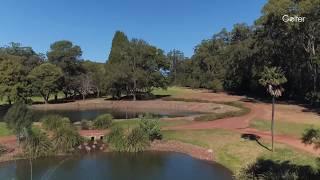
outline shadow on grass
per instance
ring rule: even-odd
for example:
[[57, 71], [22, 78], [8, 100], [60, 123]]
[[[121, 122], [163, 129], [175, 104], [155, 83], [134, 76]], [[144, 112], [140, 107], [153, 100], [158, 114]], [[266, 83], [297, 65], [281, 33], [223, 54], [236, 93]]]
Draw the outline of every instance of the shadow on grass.
[[[138, 100], [153, 100], [165, 98], [171, 96], [169, 95], [137, 95], [136, 98]], [[131, 101], [133, 100], [133, 96], [129, 95], [127, 96], [123, 96], [120, 98], [112, 98], [112, 97], [104, 99], [105, 100], [124, 100]]]
[[253, 134], [241, 134], [241, 138], [252, 141], [256, 141], [260, 146], [270, 151], [272, 151], [270, 148], [263, 144], [259, 141], [261, 137], [257, 135]]
[[239, 174], [237, 179], [264, 179], [268, 180], [279, 179], [294, 179], [309, 180], [318, 179], [320, 178], [320, 174], [319, 169], [312, 168], [311, 166], [305, 165], [299, 165], [293, 164], [289, 161], [274, 161], [269, 159], [265, 159], [259, 158], [256, 162], [252, 164], [241, 170]]

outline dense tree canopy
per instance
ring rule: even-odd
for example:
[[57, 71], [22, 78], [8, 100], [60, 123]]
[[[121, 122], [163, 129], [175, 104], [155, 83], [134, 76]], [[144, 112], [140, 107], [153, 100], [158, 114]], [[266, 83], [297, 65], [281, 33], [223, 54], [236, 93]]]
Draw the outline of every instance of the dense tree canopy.
[[30, 80], [34, 89], [44, 98], [45, 103], [48, 103], [49, 98], [51, 94], [56, 94], [59, 90], [59, 84], [63, 75], [62, 70], [58, 67], [52, 64], [48, 63], [44, 63], [39, 66], [35, 67], [30, 73], [28, 77]]
[[61, 87], [60, 88], [64, 93], [66, 97], [69, 95], [75, 96], [78, 93], [80, 93], [78, 88], [80, 87], [80, 81], [79, 79], [81, 74], [84, 73], [84, 69], [81, 65], [81, 59], [82, 51], [80, 47], [76, 45], [73, 45], [73, 43], [69, 41], [63, 40], [62, 41], [58, 41], [54, 43], [50, 46], [50, 51], [47, 53], [48, 61], [56, 65], [62, 69], [63, 73], [63, 83], [61, 83]]
[[[283, 71], [288, 80], [284, 87], [287, 90], [283, 97], [298, 100], [307, 100], [315, 104], [320, 102], [320, 87], [319, 75], [320, 49], [319, 45], [320, 37], [319, 33], [320, 25], [319, 21], [320, 1], [316, 0], [292, 1], [294, 0], [270, 0], [264, 7], [262, 11], [262, 15], [252, 27], [245, 24], [236, 24], [229, 33], [224, 28], [220, 33], [216, 34], [211, 38], [203, 41], [196, 46], [194, 54], [190, 61], [185, 61], [181, 67], [185, 67], [177, 74], [185, 74], [185, 79], [184, 85], [197, 88], [200, 87], [210, 88], [219, 81], [222, 83], [225, 90], [255, 95], [266, 95], [265, 91], [259, 84], [260, 72], [262, 72], [266, 66], [273, 66], [280, 67]], [[304, 23], [290, 22], [286, 23], [282, 19], [283, 14], [303, 16], [307, 18]]]
[[29, 72], [35, 67], [42, 63], [44, 59], [42, 55], [37, 54], [33, 51], [31, 47], [21, 47], [21, 45], [17, 43], [10, 43], [10, 46], [0, 47], [0, 98], [4, 98], [11, 104], [12, 101], [21, 100], [25, 101], [31, 94], [31, 90], [30, 83], [26, 77]]
[[106, 68], [107, 81], [106, 83], [108, 88], [113, 96], [114, 97], [120, 98], [122, 94], [132, 95], [135, 101], [138, 94], [147, 94], [151, 92], [152, 88], [156, 87], [160, 87], [165, 88], [167, 84], [167, 79], [164, 74], [168, 67], [168, 63], [164, 54], [162, 50], [150, 45], [146, 42], [142, 40], [136, 39], [132, 39], [131, 41], [127, 41], [125, 34], [117, 31], [113, 40], [111, 52], [109, 57], [112, 58], [107, 61]]
[[[269, 0], [263, 8], [261, 18], [260, 16], [252, 26], [242, 23], [235, 24], [230, 31], [224, 29], [195, 46], [194, 53], [190, 58], [184, 57], [183, 52], [174, 49], [165, 55], [164, 51], [140, 39], [129, 39], [122, 31], [117, 31], [114, 36], [110, 53], [105, 64], [81, 60], [82, 51], [80, 47], [67, 40], [54, 42], [47, 53], [47, 59], [41, 54], [35, 53], [31, 47], [23, 47], [17, 43], [12, 43], [7, 46], [0, 48], [0, 97], [10, 102], [22, 99], [26, 101], [30, 96], [41, 94], [35, 90], [35, 82], [28, 78], [35, 67], [39, 71], [46, 71], [41, 64], [49, 62], [61, 68], [63, 76], [59, 83], [58, 90], [63, 92], [67, 98], [85, 97], [91, 95], [99, 96], [108, 94], [116, 98], [120, 98], [126, 95], [134, 98], [150, 94], [152, 88], [157, 87], [165, 88], [168, 84], [186, 86], [196, 88], [207, 88], [217, 91], [223, 90], [257, 96], [263, 96], [267, 95], [264, 88], [258, 84], [265, 67], [278, 67], [282, 69], [287, 81], [283, 86], [286, 91], [283, 97], [308, 102], [313, 105], [320, 105], [320, 80], [319, 76], [320, 56], [320, 29], [319, 21], [320, 13], [320, 0]], [[284, 22], [281, 17], [285, 14], [292, 16], [299, 16], [306, 17], [305, 22]], [[50, 77], [50, 73], [43, 74], [42, 81]]]

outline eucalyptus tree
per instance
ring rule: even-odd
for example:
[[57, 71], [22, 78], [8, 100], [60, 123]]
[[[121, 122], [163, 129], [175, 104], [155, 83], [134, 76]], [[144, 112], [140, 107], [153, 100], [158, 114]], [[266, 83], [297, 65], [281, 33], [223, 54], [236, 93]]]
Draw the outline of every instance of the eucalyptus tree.
[[64, 93], [67, 98], [69, 94], [70, 95], [73, 95], [74, 98], [77, 93], [79, 93], [79, 89], [78, 89], [80, 81], [78, 80], [80, 75], [85, 72], [81, 64], [81, 59], [82, 51], [80, 47], [80, 46], [75, 45], [71, 42], [70, 41], [62, 40], [63, 41], [58, 41], [51, 44], [49, 53], [47, 51], [47, 56], [50, 63], [54, 64], [61, 68], [63, 73], [63, 83], [62, 83], [60, 88]]
[[261, 74], [261, 78], [259, 79], [259, 83], [266, 88], [268, 93], [271, 95], [272, 99], [272, 119], [271, 123], [272, 141], [272, 151], [274, 151], [274, 124], [275, 98], [282, 96], [282, 94], [284, 90], [281, 85], [287, 82], [287, 80], [283, 72], [280, 68], [276, 67], [270, 67], [272, 68], [265, 67], [263, 72]]
[[50, 63], [45, 63], [41, 65], [36, 67], [32, 70], [28, 76], [31, 82], [33, 87], [43, 98], [46, 104], [48, 103], [51, 94], [55, 94], [58, 92], [59, 88], [59, 84], [62, 79], [63, 75], [61, 68], [57, 67], [57, 66]]
[[6, 98], [6, 99], [10, 105], [14, 101], [22, 100], [26, 102], [31, 95], [31, 87], [30, 83], [26, 77], [31, 70], [43, 62], [43, 56], [34, 52], [31, 47], [23, 47], [18, 43], [10, 43], [9, 46], [0, 47], [0, 98]]
[[85, 73], [87, 74], [83, 74], [78, 78], [80, 79], [80, 83], [79, 90], [82, 96], [82, 99], [85, 100], [86, 96], [93, 92], [94, 92], [94, 87], [92, 78], [91, 73]]
[[105, 79], [105, 65], [104, 63], [100, 63], [88, 61], [84, 61], [82, 64], [86, 72], [85, 73], [90, 77], [92, 84], [93, 91], [95, 92], [98, 98], [100, 97], [103, 92], [104, 95]]
[[23, 88], [25, 84], [24, 85], [26, 74], [26, 73], [23, 69], [23, 67], [21, 63], [19, 63], [19, 57], [14, 56], [10, 55], [2, 55], [0, 58], [0, 94], [1, 98], [6, 98], [9, 104], [18, 99], [19, 99], [19, 94], [17, 94], [19, 89]]
[[170, 73], [169, 74], [171, 83], [176, 84], [177, 82], [178, 70], [180, 65], [185, 59], [184, 53], [183, 52], [179, 50], [173, 49], [167, 53], [167, 58], [170, 64], [170, 70], [169, 68]]

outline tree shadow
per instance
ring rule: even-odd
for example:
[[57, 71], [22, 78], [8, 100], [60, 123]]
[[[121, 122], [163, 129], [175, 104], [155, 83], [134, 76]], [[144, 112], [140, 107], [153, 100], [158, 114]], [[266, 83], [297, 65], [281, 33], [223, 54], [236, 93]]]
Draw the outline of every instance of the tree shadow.
[[315, 114], [320, 115], [320, 108], [318, 107], [307, 104], [301, 104], [301, 107], [302, 105], [305, 109], [302, 110], [302, 112], [308, 112], [317, 113]]
[[260, 136], [254, 134], [244, 133], [246, 134], [241, 134], [241, 138], [252, 141], [256, 141], [258, 145], [259, 145], [264, 148], [270, 151], [272, 151], [270, 148], [263, 144], [259, 141], [261, 138]]
[[[155, 100], [160, 99], [171, 96], [169, 95], [147, 95], [149, 96], [143, 95], [137, 95], [136, 98], [138, 100]], [[123, 96], [120, 98], [113, 98], [111, 97], [103, 99], [105, 100], [122, 100], [131, 101], [133, 100], [133, 96], [131, 95], [127, 95], [129, 96]]]
[[276, 161], [268, 159], [265, 159], [259, 158], [256, 162], [241, 170], [240, 176], [242, 176], [242, 177], [238, 179], [265, 179], [269, 180], [274, 179], [300, 179], [304, 180], [304, 179], [308, 180], [315, 179], [319, 179], [320, 175], [319, 169], [315, 169], [310, 166], [306, 165], [299, 165], [293, 164], [289, 161]]

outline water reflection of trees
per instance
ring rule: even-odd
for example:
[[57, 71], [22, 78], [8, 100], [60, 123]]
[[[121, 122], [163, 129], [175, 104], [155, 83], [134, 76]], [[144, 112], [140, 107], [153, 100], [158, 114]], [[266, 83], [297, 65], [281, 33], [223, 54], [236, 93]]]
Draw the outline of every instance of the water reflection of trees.
[[153, 152], [145, 152], [141, 153], [110, 153], [108, 160], [109, 160], [111, 165], [110, 167], [111, 179], [133, 179], [137, 178], [141, 179], [142, 177], [146, 179], [152, 179], [161, 177], [162, 172], [164, 169], [166, 158], [165, 154], [161, 153]]
[[[39, 179], [50, 174], [52, 170], [56, 169], [56, 166], [60, 164], [60, 162], [64, 161], [65, 158], [68, 158], [66, 157], [50, 157], [48, 158], [43, 158], [34, 160], [33, 165], [33, 178], [35, 179]], [[24, 179], [28, 179], [30, 176], [30, 165], [28, 160], [17, 160], [19, 161], [14, 161], [11, 163], [15, 164], [15, 177], [14, 179], [22, 180]]]

